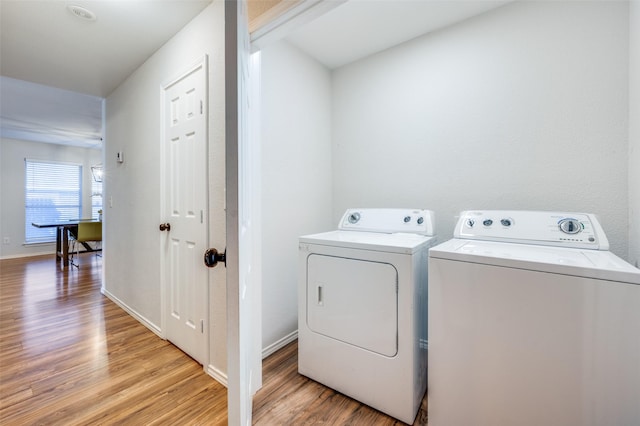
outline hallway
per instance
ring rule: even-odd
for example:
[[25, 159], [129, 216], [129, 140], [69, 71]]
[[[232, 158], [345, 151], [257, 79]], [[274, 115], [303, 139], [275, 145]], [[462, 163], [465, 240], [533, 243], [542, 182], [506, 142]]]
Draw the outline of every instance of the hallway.
[[[160, 338], [100, 293], [101, 259], [85, 253], [80, 259], [80, 268], [59, 269], [52, 255], [0, 260], [0, 423], [4, 425], [42, 424], [77, 425], [104, 424], [149, 425], [160, 424], [201, 425], [227, 425], [227, 401], [226, 388], [207, 375], [201, 366], [174, 346]], [[263, 361], [264, 386], [254, 397], [253, 424], [266, 426], [307, 424], [381, 426], [403, 425], [400, 422], [297, 373], [297, 340]], [[426, 395], [414, 425], [425, 425], [427, 420]]]
[[79, 269], [59, 270], [52, 255], [0, 261], [0, 423], [8, 425], [43, 424], [85, 425], [90, 424], [192, 424], [227, 425], [226, 389], [203, 371], [201, 366], [171, 344], [161, 339], [100, 293], [101, 260], [86, 254], [81, 256]]

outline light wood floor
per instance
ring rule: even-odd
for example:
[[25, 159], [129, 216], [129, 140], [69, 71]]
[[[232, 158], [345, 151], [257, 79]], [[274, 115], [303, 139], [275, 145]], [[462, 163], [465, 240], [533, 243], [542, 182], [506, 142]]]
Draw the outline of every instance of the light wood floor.
[[[206, 374], [200, 365], [169, 343], [161, 339], [126, 313], [100, 293], [101, 261], [89, 253], [81, 256], [79, 269], [69, 268], [63, 271], [57, 268], [53, 255], [0, 261], [0, 425], [50, 424], [69, 425], [115, 424], [138, 425], [226, 425], [226, 389]], [[393, 425], [402, 423], [306, 378], [297, 374], [297, 346], [295, 342], [264, 360], [264, 385], [254, 399], [254, 425], [290, 425], [313, 424], [336, 425]], [[426, 398], [414, 425], [426, 424]]]

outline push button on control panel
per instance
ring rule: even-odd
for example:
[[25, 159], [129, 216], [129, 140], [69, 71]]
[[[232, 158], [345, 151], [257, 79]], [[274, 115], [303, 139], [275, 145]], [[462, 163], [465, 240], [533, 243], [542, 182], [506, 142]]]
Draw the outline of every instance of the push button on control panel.
[[503, 218], [505, 219], [501, 219], [501, 221], [500, 221], [503, 226], [508, 227], [512, 225], [512, 220], [507, 218]]
[[487, 226], [491, 226], [493, 224], [493, 220], [491, 219], [486, 219], [483, 221], [483, 225], [489, 227]]

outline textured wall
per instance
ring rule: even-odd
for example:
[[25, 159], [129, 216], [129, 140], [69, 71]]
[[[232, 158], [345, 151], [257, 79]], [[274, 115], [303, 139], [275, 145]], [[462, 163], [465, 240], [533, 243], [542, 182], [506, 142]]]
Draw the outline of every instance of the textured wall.
[[266, 48], [262, 51], [262, 223], [263, 285], [263, 348], [267, 348], [297, 330], [297, 278], [298, 236], [331, 229], [336, 226], [331, 220], [331, 162], [330, 75], [329, 71], [285, 42], [281, 42]]
[[[151, 328], [162, 330], [162, 295], [160, 271], [161, 235], [157, 227], [161, 220], [161, 210], [160, 105], [162, 85], [207, 54], [209, 61], [209, 198], [209, 243], [211, 247], [225, 247], [224, 184], [224, 2], [215, 1], [152, 56], [106, 99], [105, 177], [105, 200], [113, 199], [113, 205], [105, 207], [104, 276], [104, 285], [107, 292], [122, 302]], [[224, 268], [215, 268], [210, 273], [209, 291], [210, 297], [210, 367], [222, 372], [226, 372], [226, 278]], [[124, 151], [124, 163], [120, 164], [115, 161], [117, 151]]]
[[584, 211], [599, 214], [610, 241], [613, 253], [628, 258], [628, 75], [629, 71], [628, 4], [623, 2], [517, 2], [336, 70], [333, 75], [333, 142], [334, 222], [347, 207], [421, 207], [436, 210], [436, 230], [441, 239], [450, 239], [458, 211], [466, 209], [515, 209]]

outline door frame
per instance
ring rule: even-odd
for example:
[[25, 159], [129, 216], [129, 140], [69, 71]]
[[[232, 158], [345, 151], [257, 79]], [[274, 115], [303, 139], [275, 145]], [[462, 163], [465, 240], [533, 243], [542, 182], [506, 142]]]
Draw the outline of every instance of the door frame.
[[[203, 69], [205, 81], [203, 106], [205, 110], [205, 151], [204, 155], [205, 161], [204, 171], [205, 187], [205, 199], [204, 204], [207, 210], [203, 214], [206, 229], [204, 246], [209, 247], [209, 231], [210, 227], [209, 218], [209, 177], [210, 173], [209, 166], [209, 121], [208, 117], [209, 103], [209, 82], [208, 55], [204, 54], [188, 65], [182, 68], [175, 74], [160, 85], [160, 145], [160, 198], [161, 222], [166, 222], [165, 213], [168, 201], [166, 196], [168, 184], [166, 169], [166, 154], [167, 148], [165, 126], [165, 113], [166, 89], [193, 72], [199, 68]], [[204, 348], [201, 363], [206, 372], [210, 359], [210, 329], [209, 318], [210, 304], [209, 287], [210, 275], [208, 269], [203, 265], [201, 266], [206, 269], [206, 280], [202, 284], [206, 288], [205, 292], [204, 309], [205, 314], [203, 318], [204, 324]], [[167, 341], [167, 328], [168, 304], [169, 284], [165, 274], [161, 273], [161, 337]], [[162, 236], [160, 243], [160, 264], [165, 266], [166, 260], [164, 246], [167, 236]]]
[[246, 0], [225, 1], [225, 141], [227, 272], [227, 358], [228, 392], [228, 425], [252, 425], [252, 397], [262, 385], [261, 311], [260, 212], [260, 200], [259, 177], [260, 153], [257, 138], [259, 134], [259, 78], [250, 77], [252, 71], [259, 70], [259, 54], [251, 59]]
[[[226, 227], [227, 255], [226, 260], [227, 300], [227, 355], [228, 425], [250, 426], [252, 421], [252, 396], [262, 386], [261, 297], [261, 254], [260, 233], [261, 213], [259, 184], [260, 82], [260, 47], [278, 40], [295, 27], [310, 21], [348, 0], [300, 0], [285, 13], [249, 34], [246, 0], [224, 1], [225, 9], [225, 148]], [[242, 249], [239, 237], [247, 214], [257, 230], [250, 241], [250, 258], [246, 259], [247, 252]], [[242, 275], [248, 261], [253, 269], [250, 278]], [[241, 103], [244, 95], [248, 95], [250, 111]], [[254, 168], [254, 173], [247, 175], [242, 168], [248, 165]], [[252, 292], [248, 302], [242, 298], [245, 291]], [[244, 156], [248, 152], [254, 156], [249, 159]], [[251, 51], [256, 52], [250, 57]]]

